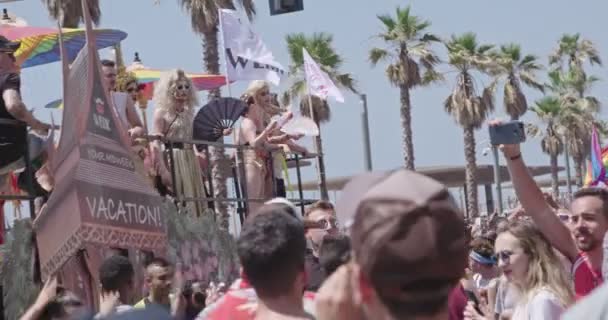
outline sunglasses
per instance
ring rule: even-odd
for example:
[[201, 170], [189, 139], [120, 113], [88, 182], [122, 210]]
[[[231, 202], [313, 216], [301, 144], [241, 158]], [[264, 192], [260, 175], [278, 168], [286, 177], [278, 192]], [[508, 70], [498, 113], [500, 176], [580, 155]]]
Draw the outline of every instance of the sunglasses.
[[190, 86], [188, 85], [178, 85], [177, 88], [179, 90], [189, 90], [190, 88]]
[[336, 219], [331, 218], [328, 218], [317, 221], [316, 222], [318, 228], [326, 231], [331, 229], [334, 228], [338, 229], [338, 223]]
[[570, 222], [571, 218], [571, 216], [566, 214], [558, 214], [559, 219], [563, 222]]
[[267, 91], [263, 91], [265, 92], [261, 92], [260, 95], [261, 96], [265, 96], [269, 95], [269, 92]]
[[131, 93], [139, 91], [139, 88], [135, 88], [131, 87], [129, 89], [128, 87], [126, 91], [129, 93]]

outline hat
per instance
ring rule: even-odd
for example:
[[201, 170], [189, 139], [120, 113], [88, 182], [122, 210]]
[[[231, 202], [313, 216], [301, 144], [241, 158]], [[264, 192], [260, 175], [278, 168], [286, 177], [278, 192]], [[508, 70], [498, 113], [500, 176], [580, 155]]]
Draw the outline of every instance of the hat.
[[367, 190], [353, 197], [345, 193], [342, 197], [346, 199], [353, 199], [355, 211], [351, 234], [352, 244], [356, 260], [364, 274], [368, 275], [377, 290], [384, 287], [399, 288], [399, 292], [417, 281], [431, 280], [444, 290], [448, 289], [447, 283], [453, 284], [463, 275], [467, 262], [467, 254], [464, 219], [462, 213], [444, 185], [426, 176], [407, 170], [396, 170], [368, 185]]
[[385, 178], [389, 176], [391, 172], [368, 172], [357, 176], [351, 179], [344, 187], [341, 191], [341, 195], [336, 204], [336, 214], [339, 225], [348, 229], [352, 226], [357, 208], [363, 195], [373, 186]]
[[8, 40], [5, 36], [0, 35], [0, 52], [14, 52], [18, 50], [21, 44], [19, 41], [12, 41]]

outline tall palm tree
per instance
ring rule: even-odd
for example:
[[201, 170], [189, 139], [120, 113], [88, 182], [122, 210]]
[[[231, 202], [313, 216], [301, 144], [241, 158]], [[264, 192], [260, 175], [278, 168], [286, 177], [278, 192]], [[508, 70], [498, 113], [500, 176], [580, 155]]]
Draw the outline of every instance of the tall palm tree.
[[543, 152], [549, 155], [550, 159], [553, 195], [557, 199], [559, 195], [558, 164], [558, 156], [564, 152], [564, 144], [560, 132], [564, 129], [560, 125], [562, 121], [566, 119], [566, 117], [562, 117], [564, 109], [561, 105], [559, 98], [548, 96], [537, 101], [535, 106], [530, 109], [545, 123], [545, 132], [543, 133], [537, 132], [542, 135], [541, 146]]
[[[556, 71], [566, 78], [567, 94], [566, 98], [562, 96], [562, 100], [569, 100], [570, 105], [574, 99], [572, 92], [578, 97], [579, 101], [575, 103], [583, 107], [589, 103], [592, 108], [594, 105], [600, 106], [598, 100], [592, 97], [585, 96], [591, 86], [597, 79], [592, 76], [588, 77], [583, 65], [586, 61], [593, 65], [602, 65], [602, 61], [598, 50], [593, 42], [587, 39], [583, 39], [579, 33], [573, 35], [567, 34], [562, 35], [555, 50], [549, 57], [549, 63], [554, 67]], [[590, 141], [591, 131], [587, 132], [580, 132], [575, 135], [571, 132], [566, 142], [567, 146], [566, 151], [572, 155], [575, 163], [576, 180], [578, 185], [582, 186], [582, 168], [584, 160], [588, 153]], [[581, 131], [585, 127], [592, 128], [588, 126], [578, 127]]]
[[467, 203], [469, 216], [477, 217], [478, 211], [476, 161], [476, 147], [474, 130], [480, 128], [489, 115], [494, 109], [493, 95], [496, 84], [495, 80], [487, 87], [483, 89], [482, 96], [478, 95], [475, 84], [475, 74], [488, 72], [489, 68], [495, 66], [492, 60], [490, 52], [492, 45], [482, 45], [478, 42], [475, 34], [470, 32], [458, 36], [453, 35], [446, 45], [448, 52], [448, 64], [456, 69], [458, 73], [455, 87], [444, 103], [445, 110], [454, 117], [457, 123], [464, 129], [464, 143], [466, 166]]
[[426, 32], [431, 25], [430, 21], [422, 20], [419, 16], [412, 15], [409, 6], [405, 8], [396, 7], [396, 16], [384, 15], [379, 15], [378, 19], [382, 22], [383, 32], [377, 36], [385, 42], [387, 48], [374, 48], [370, 50], [369, 59], [375, 67], [380, 61], [388, 61], [389, 63], [386, 69], [386, 74], [391, 84], [399, 88], [401, 105], [400, 114], [402, 129], [402, 139], [405, 167], [411, 170], [415, 169], [414, 158], [414, 150], [411, 123], [411, 112], [410, 89], [419, 86], [425, 86], [436, 80], [441, 79], [441, 75], [435, 70], [435, 66], [441, 61], [431, 48], [432, 42], [439, 42], [438, 37]]
[[[347, 89], [352, 92], [356, 93], [355, 82], [351, 75], [340, 71], [344, 60], [341, 57], [332, 46], [333, 38], [330, 34], [324, 33], [315, 33], [310, 36], [301, 33], [287, 34], [286, 41], [291, 63], [289, 67], [290, 87], [283, 95], [282, 99], [284, 104], [288, 105], [292, 99], [300, 98], [301, 113], [306, 116], [311, 117], [317, 124], [320, 129], [320, 124], [329, 121], [331, 113], [327, 101], [314, 96], [309, 97], [307, 93], [307, 89], [305, 77], [303, 55], [303, 47], [307, 50], [311, 56], [319, 65], [322, 70], [327, 73], [331, 80], [338, 86]], [[325, 170], [321, 132], [314, 140], [315, 147], [319, 155], [317, 165], [319, 186], [322, 199], [329, 199], [326, 183]], [[310, 110], [309, 99], [312, 103], [313, 115], [310, 115]]]
[[[219, 23], [218, 10], [222, 8], [227, 9], [235, 9], [235, 4], [233, 0], [178, 0], [178, 3], [191, 15], [191, 24], [195, 33], [202, 36], [203, 62], [204, 68], [207, 73], [214, 74], [220, 74], [218, 33], [219, 27]], [[211, 178], [214, 188], [214, 193], [212, 196], [218, 198], [227, 198], [227, 159], [223, 147], [210, 147], [211, 159]], [[216, 202], [216, 210], [219, 216], [219, 223], [221, 228], [227, 230], [229, 225], [229, 217], [227, 213], [227, 207], [225, 202]], [[253, 0], [237, 0], [246, 13], [249, 19], [252, 19], [256, 13]], [[209, 99], [220, 97], [221, 94], [220, 89], [209, 91]]]
[[565, 147], [565, 151], [573, 158], [575, 165], [575, 180], [578, 186], [582, 186], [583, 180], [584, 162], [591, 149], [590, 143], [592, 129], [594, 125], [600, 128], [604, 127], [596, 118], [600, 110], [600, 103], [598, 99], [592, 96], [586, 96], [584, 95], [598, 79], [592, 76], [581, 76], [580, 71], [575, 70], [561, 71], [557, 69], [548, 73], [549, 83], [547, 86], [556, 94], [561, 106], [566, 112], [562, 117]]
[[509, 114], [512, 120], [518, 120], [527, 110], [528, 106], [526, 98], [523, 92], [521, 83], [544, 93], [544, 86], [537, 78], [536, 72], [542, 69], [542, 65], [538, 62], [538, 58], [533, 55], [522, 55], [520, 45], [511, 43], [512, 44], [502, 45], [499, 50], [493, 53], [497, 66], [493, 73], [501, 80], [504, 80], [504, 104], [507, 114]]
[[[54, 20], [59, 21], [61, 26], [65, 28], [77, 28], [82, 21], [83, 23], [83, 13], [81, 0], [42, 0], [42, 1], [50, 15]], [[100, 21], [101, 13], [99, 5], [99, 0], [87, 0], [92, 22], [96, 25], [98, 25]]]

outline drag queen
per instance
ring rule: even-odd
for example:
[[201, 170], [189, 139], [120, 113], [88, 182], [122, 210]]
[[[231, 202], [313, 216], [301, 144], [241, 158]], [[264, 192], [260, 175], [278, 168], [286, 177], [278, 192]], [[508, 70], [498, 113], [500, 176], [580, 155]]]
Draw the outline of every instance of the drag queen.
[[[155, 85], [153, 101], [155, 107], [153, 123], [153, 134], [168, 138], [190, 140], [192, 136], [192, 127], [195, 107], [198, 103], [196, 93], [191, 82], [182, 70], [173, 70], [164, 73]], [[173, 154], [174, 164], [169, 164], [174, 167], [177, 186], [172, 186], [171, 174], [167, 165], [170, 157], [165, 156], [165, 161], [160, 161], [159, 170], [164, 184], [169, 186], [178, 196], [202, 198], [206, 197], [204, 189], [203, 179], [201, 170], [195, 149], [192, 144], [173, 143]], [[187, 201], [186, 207], [190, 213], [200, 216], [206, 208], [206, 201]], [[161, 149], [168, 153], [168, 146], [163, 146], [158, 141], [153, 145], [158, 156]]]

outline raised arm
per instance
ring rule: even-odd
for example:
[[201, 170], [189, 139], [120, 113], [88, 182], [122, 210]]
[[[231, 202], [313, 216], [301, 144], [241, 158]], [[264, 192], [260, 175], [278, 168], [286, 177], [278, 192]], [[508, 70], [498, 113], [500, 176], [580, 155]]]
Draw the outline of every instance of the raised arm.
[[548, 205], [542, 192], [530, 174], [523, 160], [519, 145], [506, 145], [501, 147], [505, 157], [510, 173], [513, 186], [520, 202], [527, 215], [531, 217], [540, 230], [553, 246], [572, 261], [576, 259], [578, 252], [576, 245], [568, 229], [557, 216], [552, 208]]

